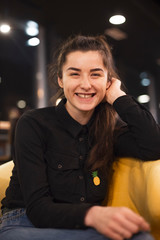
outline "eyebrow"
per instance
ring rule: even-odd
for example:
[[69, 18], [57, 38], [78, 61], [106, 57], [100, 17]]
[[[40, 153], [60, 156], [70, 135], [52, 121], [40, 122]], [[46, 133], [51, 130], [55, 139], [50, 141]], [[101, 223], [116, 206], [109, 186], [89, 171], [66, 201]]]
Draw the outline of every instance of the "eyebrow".
[[67, 70], [67, 71], [70, 70], [79, 71], [80, 73], [81, 70], [77, 68], [71, 67], [70, 66]]
[[[67, 71], [72, 70], [80, 72], [81, 70], [77, 68], [71, 67], [70, 66], [67, 70]], [[90, 72], [98, 71], [102, 71], [103, 73], [103, 69], [99, 68], [93, 68], [95, 69], [91, 69]]]
[[93, 68], [95, 69], [91, 69], [90, 72], [98, 71], [102, 71], [103, 73], [103, 69], [99, 68]]

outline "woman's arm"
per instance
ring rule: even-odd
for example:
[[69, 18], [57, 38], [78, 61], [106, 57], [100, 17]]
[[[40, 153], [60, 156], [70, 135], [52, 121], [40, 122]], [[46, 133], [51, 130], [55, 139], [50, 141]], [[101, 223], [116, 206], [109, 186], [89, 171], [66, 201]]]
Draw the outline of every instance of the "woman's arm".
[[36, 120], [32, 117], [32, 113], [26, 113], [19, 121], [17, 127], [15, 145], [16, 158], [15, 161], [21, 188], [23, 195], [28, 216], [31, 221], [36, 227], [53, 228], [84, 228], [84, 217], [87, 210], [93, 205], [85, 203], [81, 204], [59, 203], [54, 202], [54, 196], [51, 195], [50, 191], [50, 187], [48, 183], [47, 172], [47, 164], [44, 157], [45, 148], [47, 143], [47, 136], [46, 129], [43, 129], [43, 125], [38, 123], [41, 122], [40, 118], [36, 119]]
[[[122, 128], [119, 132], [115, 146], [115, 154], [121, 157], [133, 157], [148, 160], [160, 159], [160, 126], [156, 122], [150, 112], [142, 105], [138, 103], [135, 99], [130, 96], [126, 95], [120, 88], [120, 81], [114, 78], [110, 87], [106, 92], [106, 97], [107, 101], [111, 103], [120, 117], [126, 124], [126, 126]], [[115, 97], [114, 95], [115, 92]]]

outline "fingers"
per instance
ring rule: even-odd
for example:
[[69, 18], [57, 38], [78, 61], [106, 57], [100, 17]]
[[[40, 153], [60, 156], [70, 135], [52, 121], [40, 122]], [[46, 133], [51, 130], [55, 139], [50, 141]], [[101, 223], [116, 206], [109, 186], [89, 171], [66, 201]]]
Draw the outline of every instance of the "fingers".
[[[131, 236], [141, 230], [140, 226], [137, 224], [141, 221], [138, 221], [139, 219], [136, 214], [133, 213], [133, 212], [126, 208], [115, 208], [116, 211], [113, 214], [110, 218], [110, 220], [107, 224], [105, 231], [106, 236], [108, 236], [112, 239], [122, 239], [131, 238]], [[132, 218], [135, 218], [133, 222], [132, 219]], [[128, 216], [128, 215], [130, 215], [129, 219]]]
[[133, 234], [137, 233], [142, 230], [145, 231], [149, 231], [150, 229], [149, 225], [142, 217], [138, 215], [128, 208], [124, 207], [107, 207], [93, 206], [88, 212], [86, 221], [86, 225], [89, 226], [93, 227], [102, 234], [111, 239], [118, 240], [122, 240], [126, 239], [131, 238]]
[[[132, 237], [132, 235], [142, 230], [147, 231], [149, 230], [149, 224], [141, 217], [133, 212], [129, 209], [125, 208], [120, 208], [116, 214], [114, 215], [113, 216], [112, 220], [108, 226], [112, 233], [114, 233], [118, 234], [119, 238], [123, 237], [123, 239], [127, 239]], [[113, 237], [113, 235], [110, 236]], [[142, 226], [144, 225], [145, 227]]]
[[117, 223], [113, 225], [113, 230], [119, 234], [121, 236], [126, 239], [131, 238], [132, 235], [139, 232], [140, 231], [150, 231], [150, 226], [145, 220], [145, 219], [135, 213], [131, 210], [127, 208], [124, 207], [119, 210], [118, 214], [116, 214], [113, 221]]
[[120, 240], [124, 240], [124, 237], [122, 233], [122, 235], [117, 232], [112, 229], [106, 229], [106, 231], [104, 231], [104, 235], [107, 237], [109, 237], [109, 239]]
[[146, 222], [144, 218], [135, 213], [130, 209], [125, 207], [123, 207], [119, 209], [119, 214], [116, 215], [116, 220], [123, 223], [124, 227], [128, 226], [128, 230], [129, 229], [134, 232], [138, 231], [139, 230], [149, 231], [150, 229], [150, 225]]
[[117, 98], [121, 96], [126, 95], [126, 93], [125, 92], [121, 90], [121, 81], [119, 79], [113, 78], [112, 79], [110, 82], [109, 81], [106, 87], [106, 101], [111, 104], [113, 104], [113, 103]]
[[150, 231], [150, 226], [145, 220], [145, 219], [133, 212], [129, 209], [126, 210], [131, 211], [131, 214], [127, 214], [126, 217], [126, 218], [134, 224], [138, 225], [139, 226], [139, 230], [146, 231]]
[[121, 226], [118, 224], [116, 223], [114, 223], [111, 225], [110, 226], [106, 232], [106, 236], [108, 236], [112, 239], [126, 239], [131, 238], [134, 233], [133, 233], [130, 231], [125, 227]]

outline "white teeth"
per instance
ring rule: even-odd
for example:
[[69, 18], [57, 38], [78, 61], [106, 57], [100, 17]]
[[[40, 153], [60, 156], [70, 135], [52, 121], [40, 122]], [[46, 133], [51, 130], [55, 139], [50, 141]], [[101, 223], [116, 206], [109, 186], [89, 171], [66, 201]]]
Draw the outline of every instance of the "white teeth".
[[82, 98], [89, 98], [93, 96], [93, 94], [85, 95], [87, 94], [83, 95], [85, 94], [78, 94], [76, 95]]

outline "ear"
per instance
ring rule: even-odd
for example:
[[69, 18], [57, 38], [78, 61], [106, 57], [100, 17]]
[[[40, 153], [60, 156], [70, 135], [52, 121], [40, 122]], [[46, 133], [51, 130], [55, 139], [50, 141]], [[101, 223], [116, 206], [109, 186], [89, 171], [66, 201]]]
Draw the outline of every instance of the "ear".
[[112, 82], [109, 80], [108, 82], [107, 80], [106, 89], [106, 90], [111, 86]]
[[63, 83], [62, 79], [58, 77], [58, 83], [61, 88], [63, 88]]

